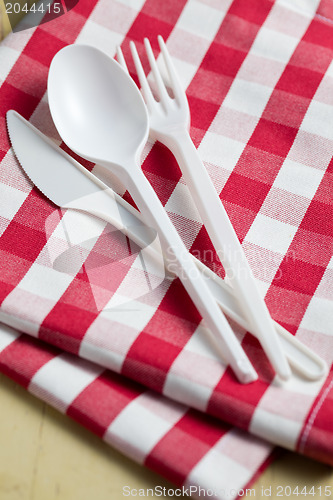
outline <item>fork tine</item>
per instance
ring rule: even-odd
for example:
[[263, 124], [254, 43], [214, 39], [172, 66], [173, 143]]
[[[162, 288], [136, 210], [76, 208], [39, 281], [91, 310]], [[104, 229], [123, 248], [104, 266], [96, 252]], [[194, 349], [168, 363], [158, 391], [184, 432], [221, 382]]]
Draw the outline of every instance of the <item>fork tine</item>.
[[174, 95], [179, 105], [181, 100], [183, 100], [184, 96], [184, 91], [179, 80], [176, 70], [164, 41], [161, 35], [158, 35], [158, 41], [162, 55], [163, 55], [164, 61], [169, 75], [171, 87]]
[[149, 40], [145, 37], [144, 42], [144, 43], [146, 50], [147, 55], [153, 75], [156, 83], [159, 95], [160, 101], [163, 104], [165, 104], [166, 100], [169, 99], [169, 96], [157, 65], [151, 46]]
[[141, 86], [141, 90], [143, 94], [148, 109], [152, 109], [155, 102], [156, 102], [149, 85], [141, 63], [136, 47], [133, 41], [130, 42], [130, 47], [134, 63], [139, 81]]
[[127, 65], [121, 48], [120, 46], [117, 46], [116, 51], [117, 56], [117, 60], [118, 62], [127, 73], [129, 73]]

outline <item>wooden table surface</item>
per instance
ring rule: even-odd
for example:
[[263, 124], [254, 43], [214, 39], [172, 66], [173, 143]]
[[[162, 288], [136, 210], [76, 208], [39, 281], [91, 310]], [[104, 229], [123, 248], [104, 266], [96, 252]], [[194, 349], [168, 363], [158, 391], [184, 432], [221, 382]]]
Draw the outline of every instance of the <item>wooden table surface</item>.
[[[123, 494], [123, 487], [128, 486], [138, 490], [164, 486], [168, 489], [174, 487], [158, 475], [136, 464], [108, 446], [101, 439], [31, 395], [25, 390], [0, 373], [0, 500], [120, 500], [126, 498]], [[333, 473], [332, 468], [290, 452], [284, 452], [264, 473], [254, 485], [251, 497], [264, 498], [263, 491], [270, 492], [266, 489], [271, 488], [271, 498], [277, 498], [277, 487], [282, 486], [284, 494], [281, 498], [308, 498], [312, 499], [329, 498], [324, 494], [325, 486], [331, 487], [333, 497]], [[5, 13], [3, 0], [0, 0], [0, 39], [11, 30]], [[308, 491], [314, 486], [316, 495], [297, 495], [297, 489], [300, 493], [305, 485]], [[289, 494], [289, 486], [294, 493]], [[318, 492], [321, 485], [322, 495]]]

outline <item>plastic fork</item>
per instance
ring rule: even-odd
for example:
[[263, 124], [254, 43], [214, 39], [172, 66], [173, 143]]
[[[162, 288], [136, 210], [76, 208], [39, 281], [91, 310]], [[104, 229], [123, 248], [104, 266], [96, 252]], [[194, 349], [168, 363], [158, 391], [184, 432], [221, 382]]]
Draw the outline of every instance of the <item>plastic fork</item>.
[[[251, 270], [236, 234], [221, 201], [193, 143], [189, 134], [190, 112], [186, 95], [180, 83], [175, 69], [163, 39], [159, 35], [158, 42], [167, 71], [173, 96], [169, 95], [157, 65], [149, 40], [145, 37], [144, 42], [147, 55], [159, 97], [158, 102], [154, 96], [143, 69], [135, 44], [131, 42], [130, 47], [141, 89], [148, 110], [150, 122], [150, 137], [159, 141], [169, 148], [177, 160], [203, 222], [211, 239], [213, 245], [226, 270], [228, 279], [234, 290], [244, 314], [251, 326], [276, 372], [283, 379], [289, 379], [291, 371], [269, 313], [264, 301], [260, 295]], [[128, 71], [120, 46], [117, 50], [117, 59], [124, 69]]]

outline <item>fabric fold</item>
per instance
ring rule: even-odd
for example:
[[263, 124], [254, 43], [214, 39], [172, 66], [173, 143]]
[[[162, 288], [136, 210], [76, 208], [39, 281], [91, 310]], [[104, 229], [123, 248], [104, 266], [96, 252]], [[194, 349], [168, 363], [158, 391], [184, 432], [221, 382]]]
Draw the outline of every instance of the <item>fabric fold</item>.
[[264, 470], [271, 459], [273, 446], [238, 429], [164, 397], [145, 388], [136, 382], [106, 370], [97, 365], [74, 356], [0, 324], [0, 370], [20, 384], [33, 394], [94, 432], [112, 446], [127, 456], [157, 472], [174, 483], [177, 488], [177, 496], [183, 495], [198, 498], [208, 495], [216, 500], [231, 500], [237, 498], [239, 494], [253, 479], [258, 470]]

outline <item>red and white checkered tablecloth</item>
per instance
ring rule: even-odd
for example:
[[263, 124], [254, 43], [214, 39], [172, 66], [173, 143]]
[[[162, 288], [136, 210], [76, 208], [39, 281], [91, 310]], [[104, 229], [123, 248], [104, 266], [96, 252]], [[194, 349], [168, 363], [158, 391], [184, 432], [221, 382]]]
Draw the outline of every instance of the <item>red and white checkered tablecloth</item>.
[[[48, 66], [55, 53], [69, 43], [89, 43], [114, 56], [117, 43], [121, 45], [132, 72], [128, 41], [134, 40], [143, 56], [143, 37], [148, 35], [157, 54], [157, 34], [163, 35], [187, 93], [192, 115], [191, 134], [232, 221], [273, 318], [322, 356], [331, 368], [333, 357], [333, 228], [332, 175], [333, 135], [333, 6], [329, 0], [288, 1], [284, 0], [169, 0], [161, 3], [153, 0], [82, 0], [64, 16], [34, 28], [9, 35], [0, 47], [0, 267], [0, 318], [26, 333], [71, 354], [54, 354], [56, 361], [42, 363], [25, 374], [25, 384], [40, 395], [55, 394], [54, 377], [61, 373], [62, 361], [94, 373], [91, 378], [82, 374], [82, 381], [67, 397], [60, 387], [52, 402], [96, 430], [113, 427], [109, 416], [99, 425], [97, 409], [84, 394], [89, 389], [99, 399], [95, 381], [104, 376], [93, 372], [98, 366], [128, 377], [152, 390], [137, 397], [159, 402], [152, 413], [162, 413], [173, 429], [177, 428], [179, 412], [186, 412], [184, 404], [268, 441], [333, 464], [332, 403], [332, 370], [321, 382], [308, 382], [295, 375], [287, 383], [278, 383], [256, 339], [233, 324], [237, 334], [259, 373], [259, 380], [249, 386], [241, 386], [213, 352], [204, 335], [204, 325], [179, 280], [165, 280], [149, 293], [138, 294], [119, 307], [112, 306], [141, 286], [143, 277], [136, 257], [126, 254], [124, 241], [102, 223], [67, 211], [64, 215], [33, 188], [11, 152], [4, 121], [7, 109], [16, 109], [47, 135], [59, 141], [48, 110], [46, 90]], [[173, 157], [162, 145], [148, 143], [143, 156], [143, 169], [191, 251], [220, 275], [224, 275]], [[246, 468], [253, 473], [270, 453], [270, 445], [232, 428], [239, 444], [230, 446], [225, 456], [242, 465], [240, 450], [249, 445], [261, 449], [260, 459]], [[73, 227], [71, 238], [86, 260], [72, 263], [71, 272], [58, 272], [53, 261], [67, 249], [63, 226]], [[15, 376], [23, 370], [19, 339], [4, 345], [0, 353], [0, 367]], [[155, 448], [162, 442], [159, 460], [153, 459], [156, 469], [169, 475], [177, 469], [168, 463], [169, 446], [165, 440], [171, 428], [163, 425], [152, 440]], [[128, 443], [135, 437], [128, 431], [109, 440], [139, 460], [149, 462], [146, 449], [131, 453]], [[105, 280], [96, 284], [85, 266], [90, 259], [104, 270]], [[22, 341], [34, 360], [35, 352], [48, 352], [48, 348], [23, 336]], [[193, 412], [203, 425], [201, 434], [209, 436], [213, 420]], [[187, 481], [203, 455], [192, 460], [179, 482]], [[107, 372], [121, 393], [127, 386], [120, 377]], [[192, 425], [186, 450], [195, 447]], [[73, 409], [80, 398], [84, 400], [84, 412]], [[210, 476], [208, 467], [204, 466], [200, 482]], [[126, 199], [130, 199], [124, 188], [116, 186]], [[157, 393], [175, 400], [170, 403]], [[94, 172], [106, 176], [98, 166]]]

